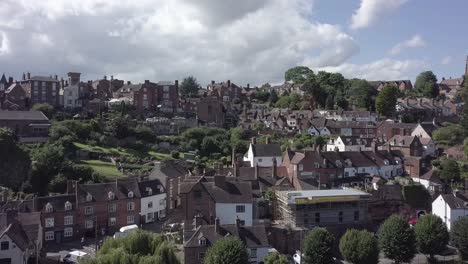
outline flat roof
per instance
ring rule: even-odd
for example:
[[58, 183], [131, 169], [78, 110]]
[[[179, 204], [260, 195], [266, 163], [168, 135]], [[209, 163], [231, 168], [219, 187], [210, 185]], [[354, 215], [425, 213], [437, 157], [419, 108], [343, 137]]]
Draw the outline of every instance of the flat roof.
[[0, 110], [0, 120], [26, 120], [30, 121], [35, 120], [45, 121], [50, 120], [40, 111], [16, 111]]
[[307, 199], [313, 201], [315, 197], [317, 202], [322, 201], [327, 201], [327, 199], [319, 199], [321, 198], [330, 197], [334, 197], [336, 201], [339, 201], [341, 197], [344, 200], [349, 200], [346, 198], [353, 197], [369, 197], [370, 195], [368, 193], [352, 189], [330, 189], [328, 190], [317, 190], [295, 191], [282, 191], [280, 192], [288, 197], [288, 203], [296, 203], [296, 199], [303, 199], [301, 200]]

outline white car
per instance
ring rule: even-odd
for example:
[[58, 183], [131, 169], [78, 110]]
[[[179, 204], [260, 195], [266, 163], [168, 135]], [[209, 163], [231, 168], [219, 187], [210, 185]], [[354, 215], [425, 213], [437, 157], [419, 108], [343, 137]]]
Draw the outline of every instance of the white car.
[[63, 263], [75, 264], [79, 262], [82, 259], [88, 256], [89, 256], [89, 254], [85, 252], [76, 250], [77, 251], [72, 251], [67, 254], [63, 259]]
[[[296, 252], [297, 253], [293, 255], [293, 259], [295, 264], [301, 264], [301, 253], [298, 249]], [[303, 257], [303, 254], [302, 255]]]
[[131, 233], [138, 230], [140, 228], [136, 225], [129, 225], [127, 226], [121, 227], [119, 231], [121, 232], [116, 232], [113, 237], [113, 238], [117, 238], [126, 237]]

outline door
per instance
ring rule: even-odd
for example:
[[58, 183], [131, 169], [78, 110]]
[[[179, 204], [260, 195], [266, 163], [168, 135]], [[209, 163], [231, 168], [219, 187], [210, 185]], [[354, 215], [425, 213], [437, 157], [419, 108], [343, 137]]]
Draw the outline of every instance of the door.
[[62, 238], [63, 232], [55, 232], [55, 241], [56, 243], [60, 243], [62, 242]]

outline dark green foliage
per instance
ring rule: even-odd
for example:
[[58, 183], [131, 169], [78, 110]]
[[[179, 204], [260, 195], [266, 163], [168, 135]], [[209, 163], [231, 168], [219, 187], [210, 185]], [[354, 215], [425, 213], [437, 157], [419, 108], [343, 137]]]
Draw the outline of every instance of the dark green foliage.
[[130, 136], [131, 127], [130, 120], [129, 116], [125, 115], [123, 116], [116, 116], [109, 121], [107, 125], [107, 129], [110, 134], [118, 139], [123, 139], [129, 136]]
[[372, 233], [364, 230], [349, 229], [342, 237], [339, 244], [340, 251], [346, 261], [355, 264], [374, 264], [378, 263], [379, 257], [379, 253], [378, 242]]
[[177, 151], [172, 151], [171, 153], [171, 157], [174, 159], [179, 159], [179, 157], [180, 153]]
[[50, 119], [52, 118], [55, 111], [54, 107], [49, 104], [45, 103], [43, 104], [34, 104], [32, 108], [33, 111], [41, 111], [46, 117]]
[[248, 254], [245, 246], [243, 242], [238, 238], [234, 236], [230, 236], [223, 239], [216, 241], [208, 250], [204, 259], [203, 264], [248, 264]]
[[271, 104], [275, 104], [278, 100], [278, 95], [276, 91], [275, 90], [271, 90], [269, 100]]
[[277, 252], [273, 252], [275, 253], [270, 253], [265, 257], [264, 262], [266, 264], [288, 264], [288, 262], [287, 258], [283, 255]]
[[413, 208], [423, 209], [430, 210], [431, 208], [431, 197], [428, 191], [421, 185], [405, 185], [407, 186], [402, 186], [402, 194], [405, 201], [408, 204]]
[[226, 155], [231, 155], [231, 148], [230, 144], [229, 135], [227, 131], [223, 129], [215, 128], [193, 128], [187, 130], [181, 134], [180, 139], [180, 144], [183, 151], [199, 151], [199, 154], [204, 157], [208, 157], [215, 153], [220, 153]]
[[445, 249], [448, 243], [449, 239], [449, 234], [446, 226], [442, 219], [435, 215], [429, 214], [423, 216], [419, 218], [414, 228], [416, 236], [417, 246], [420, 253], [429, 255], [432, 259], [434, 255], [439, 254]]
[[90, 138], [91, 132], [99, 132], [100, 130], [99, 124], [95, 120], [88, 121], [68, 120], [64, 120], [66, 121], [53, 122], [52, 126], [50, 130], [50, 136], [52, 140], [57, 140], [64, 136], [71, 136], [75, 140], [79, 140], [84, 141]]
[[252, 98], [264, 103], [268, 101], [270, 97], [270, 92], [269, 92], [265, 90], [260, 90], [252, 95]]
[[416, 251], [416, 240], [414, 231], [404, 219], [401, 216], [393, 215], [385, 221], [381, 226], [379, 230], [379, 241], [380, 247], [385, 256], [386, 257], [392, 260], [396, 263], [410, 262], [414, 258]]
[[451, 229], [451, 238], [455, 247], [457, 248], [459, 253], [462, 260], [468, 260], [468, 217], [465, 216], [457, 220], [453, 225]]
[[64, 163], [64, 149], [61, 145], [52, 143], [48, 143], [32, 151], [33, 168], [31, 177], [30, 182], [33, 188], [33, 191], [43, 195], [47, 193], [47, 188], [50, 181], [62, 170]]
[[288, 82], [290, 81], [297, 84], [301, 84], [305, 82], [309, 75], [313, 74], [313, 72], [310, 68], [303, 66], [297, 66], [286, 71], [285, 74], [285, 81]]
[[0, 128], [0, 185], [6, 187], [11, 188], [14, 190], [18, 190], [22, 184], [27, 178], [31, 169], [31, 161], [28, 153], [21, 148], [16, 144], [14, 136], [11, 131], [6, 129]]
[[329, 264], [334, 263], [332, 250], [334, 241], [333, 237], [326, 229], [322, 228], [314, 228], [306, 237], [303, 242], [303, 246], [304, 262], [302, 263], [309, 264]]
[[195, 97], [198, 95], [198, 91], [200, 88], [200, 86], [197, 81], [195, 77], [191, 76], [189, 76], [183, 80], [180, 86], [180, 91], [181, 95], [188, 97]]
[[377, 91], [370, 83], [363, 79], [353, 79], [349, 81], [349, 86], [350, 84], [349, 90], [350, 100], [352, 104], [360, 108], [369, 109], [367, 110], [374, 108], [375, 96], [377, 95]]
[[376, 99], [375, 104], [376, 111], [380, 114], [388, 117], [392, 117], [394, 114], [398, 96], [398, 89], [395, 85], [391, 85], [387, 84], [378, 95]]
[[135, 136], [137, 140], [141, 140], [150, 143], [154, 143], [156, 139], [156, 136], [151, 128], [147, 126], [143, 125], [137, 125], [133, 131]]
[[415, 89], [421, 94], [425, 97], [434, 98], [438, 96], [439, 90], [438, 92], [437, 78], [433, 73], [432, 71], [427, 71], [420, 73], [417, 77], [415, 85]]
[[465, 135], [465, 131], [463, 127], [461, 125], [457, 124], [449, 124], [448, 126], [442, 127], [439, 128], [434, 131], [432, 136], [435, 141], [452, 146], [458, 144], [459, 144], [464, 141]]
[[276, 102], [275, 105], [275, 107], [282, 108], [289, 108], [292, 110], [296, 110], [300, 109], [300, 104], [302, 100], [302, 98], [297, 94], [293, 94], [289, 95], [284, 95], [280, 97], [279, 98]]
[[460, 179], [460, 168], [456, 160], [448, 158], [441, 160], [439, 177], [446, 182], [450, 182], [452, 179], [456, 181]]

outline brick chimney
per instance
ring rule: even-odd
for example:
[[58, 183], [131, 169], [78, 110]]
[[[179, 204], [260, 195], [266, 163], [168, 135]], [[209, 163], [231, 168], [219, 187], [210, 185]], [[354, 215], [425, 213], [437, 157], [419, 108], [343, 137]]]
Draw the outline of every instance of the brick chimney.
[[23, 71], [22, 80], [26, 80], [26, 76], [24, 72]]
[[225, 175], [215, 175], [214, 178], [214, 184], [216, 187], [223, 188], [225, 187], [226, 179]]
[[196, 229], [200, 226], [202, 225], [202, 217], [198, 214], [196, 215], [195, 216], [193, 222], [194, 227], [195, 225], [195, 229]]
[[30, 72], [27, 72], [27, 79], [30, 79], [31, 77]]
[[257, 179], [258, 179], [259, 173], [259, 165], [257, 164], [255, 165], [255, 169], [254, 178]]
[[104, 80], [107, 80], [107, 76], [105, 74], [103, 77]]
[[115, 80], [114, 79], [114, 76], [112, 74], [111, 76], [111, 81]]
[[131, 81], [127, 81], [127, 85], [130, 85], [131, 83]]
[[220, 229], [220, 220], [217, 216], [215, 219], [215, 233], [219, 233]]
[[229, 80], [227, 80], [227, 85], [230, 89], [231, 85], [231, 81]]
[[13, 81], [13, 77], [9, 77], [9, 79], [8, 80], [10, 81], [8, 81], [9, 85], [13, 84], [14, 80]]
[[272, 161], [273, 161], [272, 170], [272, 178], [276, 178], [277, 174], [277, 163], [276, 158], [273, 158]]

